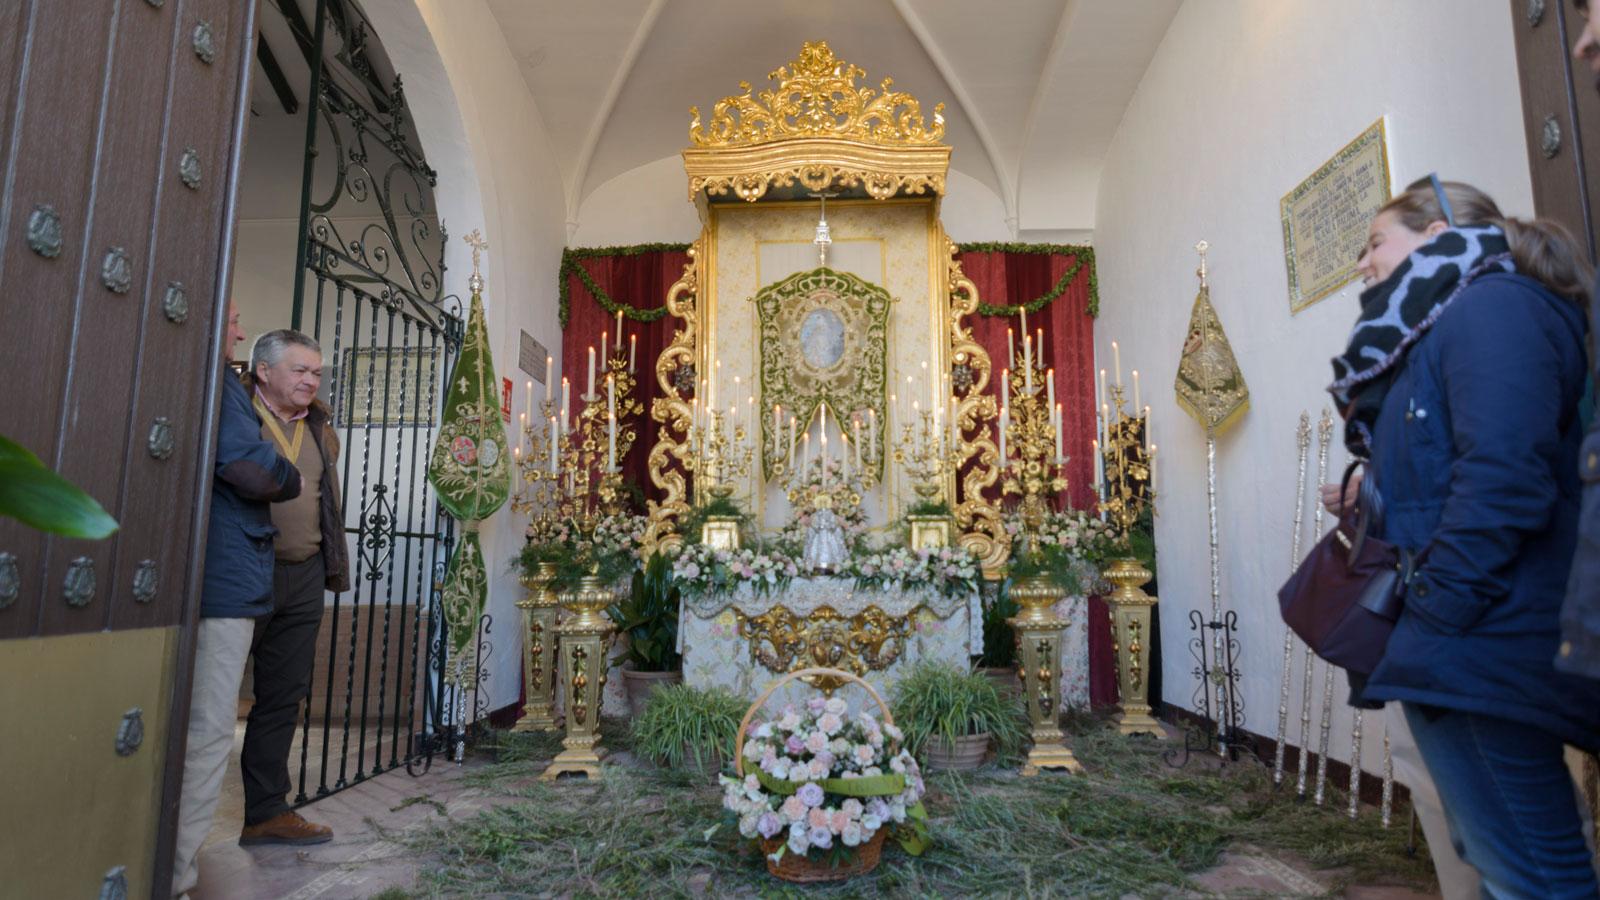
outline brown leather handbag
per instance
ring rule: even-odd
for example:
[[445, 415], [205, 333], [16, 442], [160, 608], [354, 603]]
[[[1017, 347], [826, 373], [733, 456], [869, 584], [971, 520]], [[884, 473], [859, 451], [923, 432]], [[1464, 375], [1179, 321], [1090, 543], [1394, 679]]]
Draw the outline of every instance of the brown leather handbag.
[[[1416, 555], [1371, 536], [1370, 531], [1381, 526], [1383, 504], [1371, 477], [1363, 477], [1356, 503], [1342, 514], [1338, 526], [1319, 542], [1277, 593], [1284, 622], [1326, 661], [1359, 675], [1369, 675], [1380, 660], [1403, 605], [1405, 589], [1415, 571]], [[1353, 474], [1363, 463], [1353, 462], [1345, 471], [1340, 494], [1342, 498]]]

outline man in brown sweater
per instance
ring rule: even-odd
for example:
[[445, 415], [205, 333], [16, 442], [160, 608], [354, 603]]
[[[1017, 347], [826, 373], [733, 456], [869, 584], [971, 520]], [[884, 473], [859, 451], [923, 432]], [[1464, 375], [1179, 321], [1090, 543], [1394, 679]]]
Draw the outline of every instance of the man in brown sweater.
[[337, 471], [339, 444], [325, 405], [316, 400], [323, 369], [320, 347], [311, 337], [285, 328], [261, 335], [251, 351], [251, 372], [244, 380], [262, 424], [262, 435], [301, 471], [303, 489], [297, 498], [270, 506], [272, 523], [277, 530], [271, 612], [257, 620], [251, 652], [254, 662], [254, 704], [250, 712], [241, 757], [245, 797], [245, 825], [240, 838], [241, 845], [272, 843], [307, 844], [331, 840], [331, 828], [309, 823], [287, 805], [291, 785], [287, 761], [302, 703], [308, 695], [316, 640], [324, 608], [324, 590], [349, 590], [348, 562]]

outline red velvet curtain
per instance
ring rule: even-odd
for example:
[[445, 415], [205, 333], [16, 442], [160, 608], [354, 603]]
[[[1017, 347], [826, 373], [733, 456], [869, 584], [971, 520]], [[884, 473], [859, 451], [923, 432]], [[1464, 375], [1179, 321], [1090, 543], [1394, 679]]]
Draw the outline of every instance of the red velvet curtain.
[[[673, 249], [636, 252], [625, 248], [616, 255], [591, 255], [573, 260], [612, 301], [644, 312], [663, 308], [668, 289], [681, 278], [689, 258], [686, 251]], [[638, 438], [620, 463], [625, 482], [638, 486], [646, 499], [660, 501], [664, 493], [650, 483], [647, 465], [648, 456], [662, 426], [651, 420], [652, 402], [662, 394], [655, 374], [656, 359], [670, 342], [679, 322], [666, 314], [649, 323], [635, 321], [623, 315], [622, 345], [626, 353], [630, 338], [637, 338], [634, 397], [644, 409], [634, 422]], [[608, 344], [615, 340], [616, 316], [602, 307], [575, 271], [565, 275], [569, 306], [561, 350], [562, 371], [572, 383], [572, 414], [575, 419], [584, 406], [578, 395], [584, 391], [588, 362], [588, 348], [593, 346], [598, 355], [602, 330], [608, 334]], [[605, 397], [597, 363], [597, 395]]]
[[[1028, 328], [1036, 334], [1044, 329], [1044, 365], [1055, 370], [1056, 401], [1063, 407], [1063, 450], [1070, 459], [1066, 467], [1069, 488], [1059, 497], [1076, 510], [1094, 507], [1092, 441], [1096, 432], [1093, 333], [1094, 319], [1088, 314], [1093, 260], [1084, 260], [1060, 296], [1040, 310], [1028, 312]], [[1014, 252], [996, 251], [960, 253], [963, 270], [976, 286], [981, 303], [996, 306], [1024, 305], [1046, 294], [1079, 262], [1071, 252]], [[1107, 705], [1117, 701], [1108, 609], [1102, 597], [1089, 601], [1090, 704]], [[974, 339], [988, 352], [994, 371], [990, 387], [999, 396], [999, 371], [1010, 366], [1007, 356], [1007, 329], [1011, 327], [1016, 350], [1022, 351], [1021, 318], [979, 315], [969, 319]], [[991, 498], [998, 498], [998, 486], [994, 487]]]

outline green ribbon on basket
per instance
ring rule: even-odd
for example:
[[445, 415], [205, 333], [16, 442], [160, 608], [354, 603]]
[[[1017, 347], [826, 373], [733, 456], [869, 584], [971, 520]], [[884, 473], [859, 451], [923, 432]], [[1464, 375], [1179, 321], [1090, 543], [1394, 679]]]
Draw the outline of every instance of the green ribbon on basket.
[[[896, 796], [906, 790], [905, 775], [893, 773], [855, 778], [830, 778], [812, 782], [800, 782], [777, 779], [757, 767], [755, 774], [762, 786], [773, 793], [784, 796], [793, 795], [806, 783], [815, 783], [827, 793], [856, 798]], [[913, 856], [921, 856], [932, 842], [925, 808], [920, 800], [907, 809], [908, 821], [895, 829], [893, 835], [904, 851]]]

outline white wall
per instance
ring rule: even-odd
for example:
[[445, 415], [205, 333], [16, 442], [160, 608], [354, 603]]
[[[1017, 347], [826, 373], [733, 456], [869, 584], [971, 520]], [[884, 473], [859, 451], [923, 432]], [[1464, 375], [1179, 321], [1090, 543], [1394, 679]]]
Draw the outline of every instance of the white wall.
[[[1487, 189], [1508, 213], [1528, 215], [1532, 204], [1508, 7], [1501, 3], [1460, 3], [1438, 0], [1285, 3], [1280, 0], [1189, 0], [1175, 18], [1118, 129], [1100, 183], [1095, 231], [1102, 303], [1096, 339], [1102, 366], [1110, 366], [1109, 340], [1120, 340], [1124, 369], [1139, 368], [1153, 413], [1162, 492], [1157, 523], [1164, 655], [1164, 700], [1187, 707], [1193, 687], [1186, 613], [1209, 605], [1205, 439], [1201, 428], [1177, 409], [1171, 388], [1196, 287], [1194, 243], [1209, 240], [1212, 297], [1252, 391], [1252, 410], [1217, 445], [1223, 608], [1238, 611], [1245, 727], [1270, 737], [1275, 733], [1284, 632], [1274, 594], [1288, 573], [1296, 468], [1294, 426], [1302, 409], [1316, 415], [1328, 402], [1329, 358], [1339, 351], [1356, 313], [1357, 284], [1294, 316], [1289, 316], [1278, 199], [1380, 116], [1388, 116], [1391, 165], [1397, 188], [1431, 170]], [[1342, 675], [1336, 680], [1332, 756], [1350, 758], [1350, 718]], [[1363, 768], [1379, 771], [1383, 717], [1367, 716]], [[1290, 704], [1291, 740], [1298, 735], [1299, 662]], [[1336, 430], [1331, 473], [1345, 461]]]

